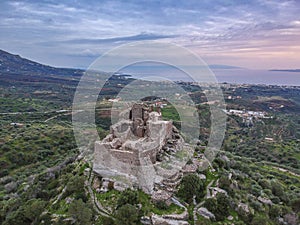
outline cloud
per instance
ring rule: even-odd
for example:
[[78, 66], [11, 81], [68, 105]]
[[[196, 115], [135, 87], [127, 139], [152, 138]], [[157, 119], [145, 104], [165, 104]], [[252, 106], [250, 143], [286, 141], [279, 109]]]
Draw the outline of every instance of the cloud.
[[[75, 1], [65, 0], [60, 1], [48, 0], [36, 1], [32, 0], [20, 1], [1, 0], [0, 5], [1, 10], [0, 17], [0, 48], [19, 53], [26, 57], [37, 59], [43, 58], [46, 63], [61, 66], [75, 66], [79, 62], [77, 56], [84, 57], [95, 56], [119, 44], [132, 41], [153, 40], [170, 41], [188, 47], [204, 56], [213, 57], [216, 62], [241, 57], [257, 53], [261, 54], [274, 52], [274, 55], [285, 52], [285, 56], [292, 55], [299, 44], [300, 36], [300, 24], [299, 19], [300, 5], [299, 1], [294, 0], [257, 0], [247, 1], [243, 0], [229, 1], [218, 0], [214, 1], [205, 0], [201, 1], [196, 0], [184, 1], [154, 1], [132, 0], [127, 1], [115, 0], [89, 1], [79, 0]], [[239, 66], [249, 67], [247, 64]], [[279, 62], [284, 62], [278, 57]], [[46, 54], [51, 55], [47, 59]]]
[[141, 33], [141, 34], [129, 36], [117, 37], [110, 38], [96, 39], [75, 39], [63, 41], [62, 43], [81, 44], [94, 44], [113, 43], [121, 43], [131, 41], [139, 41], [152, 40], [156, 40], [168, 38], [173, 38], [177, 36], [178, 35], [165, 35], [157, 34], [145, 33]]

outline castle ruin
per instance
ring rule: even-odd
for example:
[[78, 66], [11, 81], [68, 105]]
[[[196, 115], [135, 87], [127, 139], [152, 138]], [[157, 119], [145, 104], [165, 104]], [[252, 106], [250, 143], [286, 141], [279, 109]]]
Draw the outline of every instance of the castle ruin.
[[[163, 162], [171, 157], [170, 155], [182, 150], [184, 145], [184, 140], [179, 134], [178, 130], [174, 127], [172, 121], [168, 121], [162, 120], [161, 112], [152, 111], [144, 104], [134, 104], [130, 109], [126, 110], [120, 114], [119, 121], [111, 126], [109, 134], [101, 141], [95, 143], [95, 148], [93, 164], [93, 169], [95, 173], [102, 177], [109, 178], [124, 186], [135, 186], [141, 188], [147, 193], [153, 193], [156, 183], [161, 183], [163, 179], [162, 171], [167, 171], [161, 167]], [[157, 173], [161, 173], [162, 177], [158, 178]], [[169, 176], [174, 175], [171, 170]]]

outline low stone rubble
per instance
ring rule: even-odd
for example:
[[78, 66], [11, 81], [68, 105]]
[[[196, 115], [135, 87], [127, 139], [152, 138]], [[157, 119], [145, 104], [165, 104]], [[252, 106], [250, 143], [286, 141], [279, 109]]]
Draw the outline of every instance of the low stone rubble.
[[208, 209], [204, 207], [200, 207], [197, 212], [200, 216], [202, 216], [207, 219], [211, 219], [213, 220], [215, 219], [215, 215], [208, 210]]
[[161, 216], [156, 215], [152, 215], [151, 218], [152, 224], [155, 225], [189, 225], [189, 223], [188, 222], [184, 220], [168, 219], [164, 218]]

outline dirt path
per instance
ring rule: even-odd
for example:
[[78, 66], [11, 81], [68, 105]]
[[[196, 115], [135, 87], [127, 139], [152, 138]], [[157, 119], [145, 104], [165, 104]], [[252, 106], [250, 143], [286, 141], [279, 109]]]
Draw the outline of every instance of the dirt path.
[[72, 112], [68, 112], [70, 113], [59, 114], [49, 118], [44, 121], [45, 122], [47, 123], [48, 122], [51, 120], [61, 116], [70, 115], [72, 114]]
[[[193, 213], [194, 221], [195, 222], [198, 220], [197, 216], [197, 212], [198, 208], [202, 206], [205, 202], [205, 200], [204, 200], [198, 204], [194, 207]], [[205, 199], [210, 198], [211, 194], [210, 196], [210, 191], [209, 189], [212, 185], [214, 181], [213, 179], [207, 186], [206, 189], [206, 194]]]
[[293, 172], [287, 169], [282, 168], [274, 166], [273, 167], [273, 168], [278, 170], [282, 172], [286, 172], [294, 176], [299, 177], [300, 177], [300, 175]]
[[93, 176], [90, 175], [88, 180], [86, 182], [86, 187], [88, 192], [91, 197], [94, 208], [98, 214], [99, 214], [105, 217], [111, 217], [110, 213], [106, 211], [106, 210], [101, 204], [98, 200], [93, 191], [91, 187], [92, 187], [92, 184]]

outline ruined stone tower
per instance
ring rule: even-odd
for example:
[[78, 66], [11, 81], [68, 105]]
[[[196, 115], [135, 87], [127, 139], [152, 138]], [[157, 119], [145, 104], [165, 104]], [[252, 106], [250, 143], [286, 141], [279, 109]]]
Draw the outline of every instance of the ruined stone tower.
[[[161, 157], [167, 144], [173, 143], [172, 151], [176, 151], [182, 147], [183, 139], [180, 137], [174, 138], [174, 129], [172, 121], [163, 121], [159, 112], [150, 112], [147, 106], [143, 104], [134, 104], [131, 108], [121, 113], [120, 116], [119, 121], [111, 126], [109, 135], [99, 142], [95, 142], [95, 148], [93, 166], [94, 173], [95, 172], [103, 177], [124, 177], [132, 183], [138, 183], [139, 178], [142, 169], [153, 167]], [[154, 178], [146, 186], [144, 191], [150, 192], [154, 182]], [[152, 174], [154, 169], [152, 168]]]

